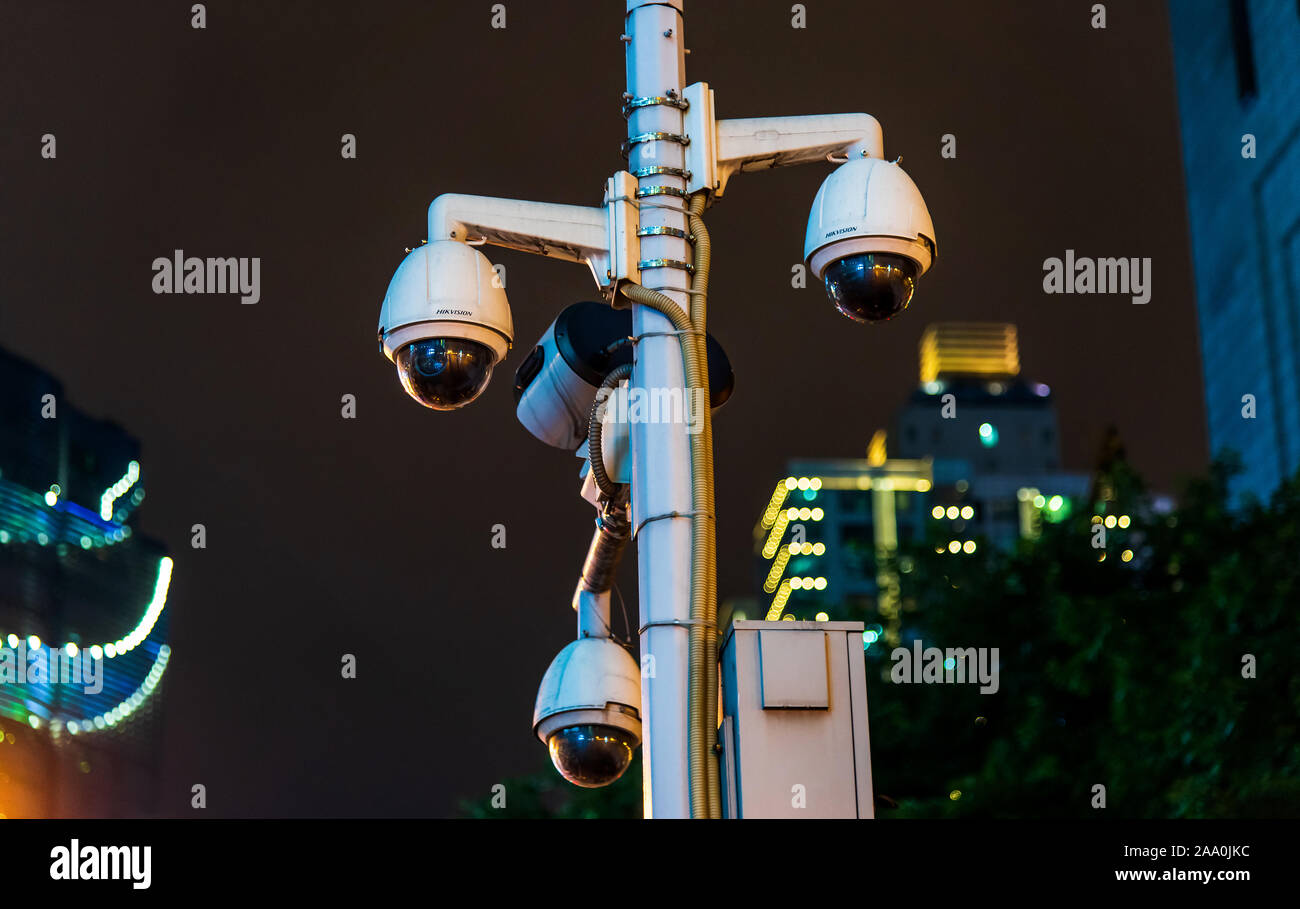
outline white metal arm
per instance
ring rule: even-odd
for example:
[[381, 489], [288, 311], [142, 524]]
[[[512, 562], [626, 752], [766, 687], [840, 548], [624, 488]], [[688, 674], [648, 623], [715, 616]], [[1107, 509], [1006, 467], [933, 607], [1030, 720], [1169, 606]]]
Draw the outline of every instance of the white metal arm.
[[685, 117], [690, 143], [686, 148], [687, 168], [690, 172], [688, 191], [708, 189], [713, 197], [722, 197], [729, 179], [737, 173], [851, 157], [884, 157], [882, 130], [876, 118], [863, 113], [716, 120], [714, 109], [714, 91], [705, 83], [695, 83], [684, 90], [689, 106]]
[[451, 239], [476, 245], [483, 243], [588, 265], [598, 286], [604, 288], [610, 285], [609, 219], [607, 208], [536, 202], [460, 194], [442, 194], [435, 199], [428, 209], [428, 240]]

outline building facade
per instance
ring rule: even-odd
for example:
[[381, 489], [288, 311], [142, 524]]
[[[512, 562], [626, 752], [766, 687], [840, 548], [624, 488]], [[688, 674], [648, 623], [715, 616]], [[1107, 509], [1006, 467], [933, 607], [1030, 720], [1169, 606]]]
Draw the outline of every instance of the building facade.
[[755, 619], [856, 619], [868, 622], [868, 644], [879, 638], [896, 645], [900, 609], [898, 572], [909, 567], [894, 556], [912, 544], [934, 544], [956, 559], [971, 555], [982, 546], [1007, 546], [1037, 534], [1043, 521], [1062, 521], [1077, 507], [1087, 507], [1091, 477], [1061, 470], [1055, 406], [1048, 387], [1021, 379], [1015, 326], [995, 324], [951, 324], [928, 326], [921, 340], [921, 380], [917, 390], [898, 412], [892, 433], [877, 432], [864, 459], [791, 460], [753, 531], [761, 595]]
[[138, 442], [116, 425], [88, 417], [69, 404], [59, 383], [38, 367], [0, 351], [0, 739], [0, 816], [135, 816], [151, 812], [160, 742], [156, 692], [171, 653], [166, 641], [169, 611], [165, 609], [173, 564], [161, 545], [136, 532], [132, 524], [145, 494]]
[[1300, 467], [1300, 50], [1300, 7], [1292, 0], [1179, 0], [1169, 4], [1210, 446], [1214, 454], [1230, 448], [1241, 454], [1245, 470], [1234, 491], [1264, 497]]

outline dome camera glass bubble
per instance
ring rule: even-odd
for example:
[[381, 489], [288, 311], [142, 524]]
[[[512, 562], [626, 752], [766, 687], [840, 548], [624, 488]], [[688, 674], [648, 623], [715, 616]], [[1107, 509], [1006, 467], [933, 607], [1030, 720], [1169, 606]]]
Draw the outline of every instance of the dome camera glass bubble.
[[555, 767], [567, 781], [585, 788], [598, 788], [609, 784], [621, 777], [631, 763], [637, 739], [629, 732], [612, 726], [597, 724], [585, 724], [560, 728], [548, 739], [548, 750]]
[[876, 322], [890, 319], [907, 307], [914, 292], [918, 269], [916, 263], [904, 256], [886, 253], [858, 253], [833, 262], [824, 271], [824, 281], [827, 293], [838, 310], [847, 317], [859, 322]]
[[408, 394], [422, 405], [437, 410], [453, 410], [464, 406], [478, 397], [487, 385], [493, 371], [494, 355], [487, 346], [479, 342], [462, 339], [434, 338], [414, 342], [403, 347], [396, 353], [395, 358], [401, 384]]

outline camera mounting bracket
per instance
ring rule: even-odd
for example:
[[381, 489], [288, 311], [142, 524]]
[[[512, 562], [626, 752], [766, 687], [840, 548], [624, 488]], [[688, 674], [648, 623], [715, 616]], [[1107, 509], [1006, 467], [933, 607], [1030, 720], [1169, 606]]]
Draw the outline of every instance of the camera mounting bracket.
[[688, 193], [708, 189], [712, 201], [722, 196], [731, 177], [738, 173], [830, 160], [836, 164], [855, 157], [884, 157], [882, 131], [878, 121], [869, 114], [859, 113], [717, 120], [715, 114], [714, 92], [707, 83], [699, 82], [686, 87], [683, 92], [689, 106], [684, 115], [686, 134], [691, 141], [685, 148]]
[[636, 232], [635, 193], [636, 179], [622, 170], [607, 181], [605, 204], [600, 207], [538, 202], [461, 194], [443, 194], [434, 199], [428, 210], [428, 240], [448, 239], [475, 245], [487, 244], [587, 265], [600, 291], [611, 299], [618, 279], [638, 281], [639, 239]]

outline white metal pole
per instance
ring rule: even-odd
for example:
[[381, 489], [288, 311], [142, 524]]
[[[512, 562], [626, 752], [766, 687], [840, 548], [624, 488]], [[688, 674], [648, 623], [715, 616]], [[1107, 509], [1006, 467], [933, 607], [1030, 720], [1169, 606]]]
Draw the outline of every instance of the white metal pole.
[[[690, 447], [685, 423], [639, 421], [631, 426], [633, 527], [639, 527], [637, 539], [642, 662], [643, 759], [645, 816], [659, 818], [690, 817], [688, 766], [688, 689], [691, 541]], [[640, 251], [642, 284], [666, 294], [689, 312], [689, 275], [681, 265], [692, 260], [687, 236], [685, 161], [682, 110], [672, 102], [681, 99], [685, 76], [682, 37], [682, 0], [627, 0], [626, 47], [627, 92], [630, 96], [628, 170], [638, 177]], [[657, 335], [637, 343], [631, 383], [634, 394], [645, 394], [647, 389], [676, 389], [685, 386], [679, 338]], [[635, 335], [675, 330], [666, 317], [640, 304], [633, 307], [633, 327]], [[665, 187], [678, 193], [655, 193], [651, 187]], [[682, 517], [659, 517], [676, 512]]]

